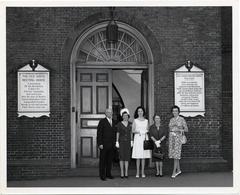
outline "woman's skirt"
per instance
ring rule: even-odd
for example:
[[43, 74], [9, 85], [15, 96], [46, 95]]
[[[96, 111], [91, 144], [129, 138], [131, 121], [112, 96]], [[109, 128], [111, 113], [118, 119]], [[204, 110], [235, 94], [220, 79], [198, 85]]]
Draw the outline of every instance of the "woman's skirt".
[[145, 137], [144, 135], [136, 134], [134, 136], [134, 141], [132, 154], [132, 158], [136, 159], [140, 159], [151, 158], [151, 151], [149, 150], [144, 150], [143, 145], [144, 139], [145, 141]]
[[119, 157], [120, 161], [130, 161], [131, 153], [131, 142], [129, 141], [120, 141], [119, 144]]
[[181, 134], [179, 133], [174, 132], [170, 132], [169, 135], [169, 158], [177, 159], [181, 159], [181, 151], [182, 147], [181, 138]]

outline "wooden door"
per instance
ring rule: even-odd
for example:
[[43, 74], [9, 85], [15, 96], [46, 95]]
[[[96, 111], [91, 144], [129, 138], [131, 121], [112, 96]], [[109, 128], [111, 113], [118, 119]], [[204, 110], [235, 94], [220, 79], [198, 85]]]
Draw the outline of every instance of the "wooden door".
[[107, 107], [112, 107], [112, 69], [78, 69], [77, 74], [77, 121], [77, 162], [78, 166], [97, 166], [99, 153], [97, 146], [96, 138], [97, 134], [97, 126], [100, 119], [105, 117], [105, 111]]

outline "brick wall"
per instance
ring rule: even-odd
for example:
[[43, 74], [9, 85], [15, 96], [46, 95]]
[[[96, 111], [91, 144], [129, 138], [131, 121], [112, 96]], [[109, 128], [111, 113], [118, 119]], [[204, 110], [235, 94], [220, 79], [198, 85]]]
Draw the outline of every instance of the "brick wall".
[[233, 147], [232, 142], [232, 138], [233, 134], [232, 129], [233, 129], [232, 122], [232, 11], [231, 7], [226, 7], [228, 8], [221, 8], [222, 18], [222, 59], [223, 57], [222, 64], [222, 78], [223, 103], [222, 111], [223, 115], [222, 140], [223, 148], [222, 146], [223, 151], [223, 155], [224, 159], [228, 160], [229, 164], [229, 165], [232, 169], [232, 161], [233, 155], [232, 151]]
[[[53, 175], [59, 174], [59, 170], [66, 169], [70, 167], [70, 145], [70, 72], [69, 57], [73, 43], [83, 30], [95, 23], [109, 19], [108, 8], [101, 7], [83, 8], [12, 8], [7, 8], [7, 102], [8, 116], [7, 130], [8, 146], [7, 144], [8, 174], [10, 179], [22, 174], [26, 177], [41, 174], [41, 170], [37, 171], [33, 168], [43, 162]], [[223, 124], [222, 115], [222, 83], [222, 55], [221, 12], [219, 7], [202, 7], [174, 8], [154, 7], [128, 8], [118, 7], [116, 11], [116, 19], [129, 24], [139, 30], [146, 38], [153, 52], [155, 73], [154, 77], [155, 87], [155, 110], [161, 113], [162, 119], [166, 126], [171, 116], [170, 109], [174, 102], [173, 74], [176, 69], [188, 59], [198, 64], [205, 72], [206, 117], [186, 118], [189, 127], [188, 142], [183, 151], [183, 157], [210, 158], [217, 158], [222, 157], [222, 128]], [[25, 117], [17, 118], [17, 69], [28, 63], [32, 59], [39, 60], [40, 64], [50, 69], [50, 102], [51, 116], [32, 119]], [[231, 147], [223, 153], [228, 156]], [[231, 143], [231, 136], [227, 137], [227, 143]], [[229, 108], [226, 112], [230, 122]], [[23, 171], [20, 167], [26, 167]], [[232, 131], [230, 127], [228, 132]]]
[[158, 52], [162, 59], [160, 63], [154, 66], [156, 71], [155, 80], [155, 107], [157, 111], [161, 113], [166, 125], [171, 117], [170, 109], [174, 102], [174, 85], [173, 74], [175, 69], [185, 62], [187, 58], [198, 64], [199, 67], [205, 71], [205, 91], [206, 113], [205, 117], [186, 118], [189, 128], [189, 133], [187, 134], [189, 142], [184, 148], [183, 152], [183, 156], [188, 157], [208, 157], [212, 158], [221, 156], [221, 131], [222, 121], [221, 106], [222, 102], [221, 81], [221, 35], [220, 14], [219, 9], [215, 8], [166, 8], [157, 18], [158, 24], [151, 25], [153, 22], [147, 22], [156, 37], [161, 48], [161, 52]]

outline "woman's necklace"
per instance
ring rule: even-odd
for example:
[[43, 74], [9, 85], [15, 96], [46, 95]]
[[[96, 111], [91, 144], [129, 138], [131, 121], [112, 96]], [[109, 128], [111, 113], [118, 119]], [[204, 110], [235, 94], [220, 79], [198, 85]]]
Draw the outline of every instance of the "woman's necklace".
[[128, 124], [128, 121], [122, 121], [122, 123], [126, 128]]

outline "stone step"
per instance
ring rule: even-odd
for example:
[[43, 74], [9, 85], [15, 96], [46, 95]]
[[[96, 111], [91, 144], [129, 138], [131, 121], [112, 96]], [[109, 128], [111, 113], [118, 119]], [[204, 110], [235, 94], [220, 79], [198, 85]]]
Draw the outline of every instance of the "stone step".
[[[224, 160], [219, 158], [205, 158], [207, 159], [202, 158], [198, 159], [192, 158], [185, 158], [180, 161], [181, 170], [184, 172], [202, 172], [207, 171], [205, 172], [224, 171], [229, 171], [230, 169], [228, 165], [227, 161]], [[90, 167], [84, 166], [86, 167], [82, 167], [66, 170], [63, 175], [66, 176], [98, 176], [99, 172], [98, 167]], [[173, 160], [164, 160], [164, 166], [163, 170], [164, 174], [169, 174], [169, 176], [172, 172], [173, 164]], [[145, 169], [145, 173], [148, 175], [154, 175], [155, 173], [155, 168], [153, 163], [151, 167], [147, 164]], [[131, 160], [129, 167], [129, 175], [135, 175], [136, 171], [135, 162]], [[118, 163], [114, 163], [113, 165], [112, 174], [116, 176], [120, 175], [120, 169]]]

